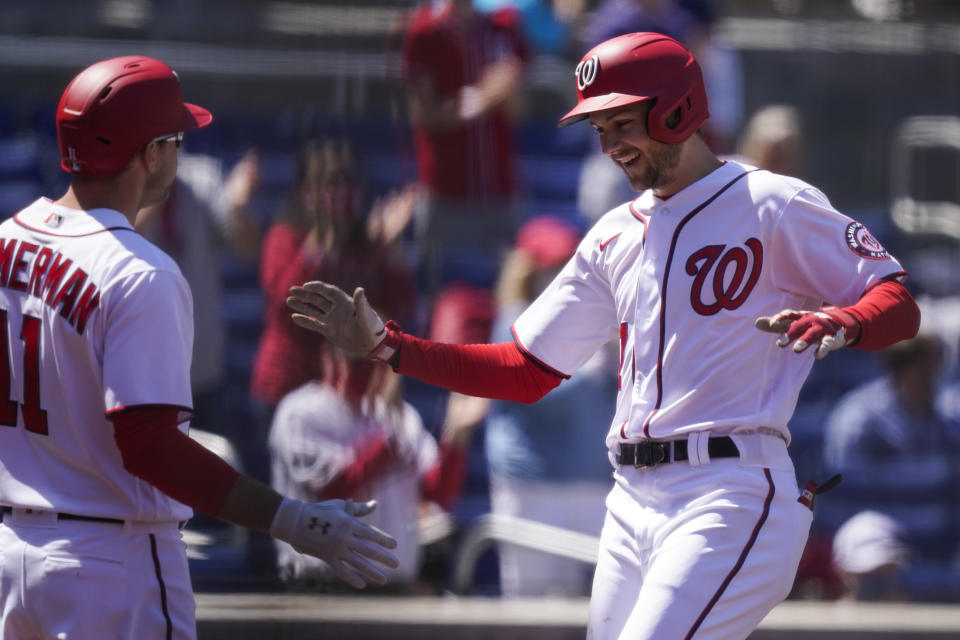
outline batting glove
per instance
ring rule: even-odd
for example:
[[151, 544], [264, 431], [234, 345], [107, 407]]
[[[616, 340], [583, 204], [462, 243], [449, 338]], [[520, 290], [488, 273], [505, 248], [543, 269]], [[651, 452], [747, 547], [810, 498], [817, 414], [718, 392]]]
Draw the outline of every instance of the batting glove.
[[859, 323], [850, 313], [835, 307], [824, 307], [819, 311], [801, 311], [786, 309], [771, 317], [759, 317], [754, 326], [763, 331], [780, 334], [777, 340], [777, 346], [784, 347], [793, 342], [793, 352], [798, 353], [804, 352], [811, 344], [817, 344], [815, 358], [820, 361], [831, 352], [841, 348], [855, 340], [859, 334]]
[[358, 287], [352, 297], [334, 285], [319, 281], [310, 281], [299, 287], [291, 287], [286, 303], [297, 313], [292, 314], [292, 319], [298, 326], [317, 332], [351, 356], [369, 358], [385, 362], [389, 362], [400, 342], [398, 325], [392, 322], [385, 324], [369, 304], [362, 288]]
[[398, 559], [386, 550], [397, 547], [396, 540], [384, 532], [360, 521], [356, 517], [367, 515], [375, 508], [376, 502], [357, 503], [338, 499], [315, 503], [310, 503], [284, 498], [275, 515], [269, 530], [270, 535], [289, 544], [298, 552], [319, 558], [326, 562], [338, 577], [358, 589], [362, 589], [369, 583], [381, 585], [386, 584], [386, 577], [370, 560], [376, 561], [388, 567], [395, 568], [399, 565]]

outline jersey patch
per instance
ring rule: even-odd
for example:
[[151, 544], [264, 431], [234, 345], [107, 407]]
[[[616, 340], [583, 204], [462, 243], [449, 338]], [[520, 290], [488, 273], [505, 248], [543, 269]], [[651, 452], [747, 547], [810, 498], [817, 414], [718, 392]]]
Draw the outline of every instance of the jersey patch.
[[867, 228], [861, 223], [854, 221], [847, 226], [845, 233], [846, 241], [849, 247], [857, 254], [868, 259], [881, 260], [889, 258], [889, 254], [881, 244], [872, 236]]

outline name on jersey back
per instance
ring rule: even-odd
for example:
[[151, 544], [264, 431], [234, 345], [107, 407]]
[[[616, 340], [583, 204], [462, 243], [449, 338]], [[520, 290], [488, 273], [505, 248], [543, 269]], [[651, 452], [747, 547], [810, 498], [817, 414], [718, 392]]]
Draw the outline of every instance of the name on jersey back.
[[72, 260], [49, 248], [21, 240], [0, 238], [0, 286], [37, 297], [60, 314], [79, 334], [83, 333], [89, 314], [100, 305], [100, 289], [92, 282], [88, 282], [88, 276], [84, 270], [74, 266]]

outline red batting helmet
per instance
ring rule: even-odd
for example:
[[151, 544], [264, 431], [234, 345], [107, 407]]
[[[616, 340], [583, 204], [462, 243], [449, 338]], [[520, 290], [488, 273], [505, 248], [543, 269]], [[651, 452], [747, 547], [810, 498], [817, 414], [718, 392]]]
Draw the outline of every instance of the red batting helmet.
[[[647, 117], [648, 136], [665, 143], [679, 144], [691, 136], [709, 116], [706, 94], [700, 68], [693, 55], [676, 40], [658, 33], [644, 32], [623, 35], [608, 40], [596, 46], [584, 55], [575, 70], [578, 104], [557, 123], [561, 127], [589, 117], [589, 113], [648, 100], [656, 100]], [[672, 128], [667, 126], [667, 120], [678, 108], [681, 115], [679, 122]]]
[[58, 106], [56, 121], [62, 168], [71, 174], [94, 177], [108, 177], [122, 170], [140, 147], [156, 138], [206, 126], [212, 121], [212, 115], [204, 108], [183, 102], [179, 79], [174, 71], [161, 61], [143, 56], [124, 56], [95, 63], [78, 74], [65, 89]]

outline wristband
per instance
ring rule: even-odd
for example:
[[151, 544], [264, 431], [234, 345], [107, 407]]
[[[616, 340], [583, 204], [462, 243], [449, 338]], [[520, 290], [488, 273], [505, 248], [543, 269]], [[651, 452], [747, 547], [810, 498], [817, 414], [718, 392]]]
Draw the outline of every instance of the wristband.
[[289, 541], [293, 536], [300, 513], [304, 505], [302, 501], [292, 499], [284, 497], [280, 505], [275, 513], [268, 532], [271, 536], [284, 541]]
[[401, 341], [401, 330], [399, 325], [395, 321], [391, 320], [384, 325], [383, 331], [384, 336], [380, 342], [367, 354], [366, 358], [390, 364], [400, 345]]

